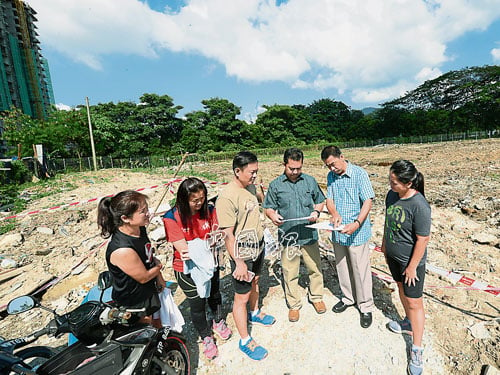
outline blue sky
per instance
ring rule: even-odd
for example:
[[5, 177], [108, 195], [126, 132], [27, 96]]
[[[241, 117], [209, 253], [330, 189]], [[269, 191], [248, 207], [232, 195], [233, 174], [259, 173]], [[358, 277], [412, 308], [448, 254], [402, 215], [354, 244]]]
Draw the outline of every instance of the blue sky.
[[144, 92], [170, 95], [176, 104], [184, 107], [180, 114], [202, 109], [201, 100], [216, 97], [225, 98], [242, 108], [242, 118], [253, 121], [265, 104], [309, 104], [321, 98], [339, 100], [356, 109], [372, 106], [397, 97], [423, 83], [448, 71], [470, 66], [500, 64], [500, 8], [498, 0], [290, 0], [286, 1], [250, 0], [26, 0], [37, 12], [39, 36], [43, 54], [49, 62], [56, 103], [62, 107], [83, 104], [87, 95], [91, 104], [125, 101], [137, 102]]

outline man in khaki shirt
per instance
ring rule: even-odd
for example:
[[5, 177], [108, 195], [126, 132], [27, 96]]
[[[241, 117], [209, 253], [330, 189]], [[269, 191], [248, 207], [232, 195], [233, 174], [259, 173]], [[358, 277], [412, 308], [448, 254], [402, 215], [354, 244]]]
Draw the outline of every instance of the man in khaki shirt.
[[[225, 245], [231, 257], [231, 267], [235, 292], [233, 307], [233, 317], [240, 336], [239, 348], [253, 360], [262, 360], [268, 355], [267, 350], [255, 342], [249, 335], [246, 322], [266, 326], [270, 326], [276, 322], [273, 316], [264, 314], [258, 307], [259, 295], [258, 281], [264, 259], [263, 244], [263, 231], [260, 219], [259, 203], [255, 193], [255, 187], [254, 183], [258, 172], [258, 161], [256, 155], [247, 151], [242, 151], [236, 155], [233, 161], [233, 168], [234, 178], [220, 194], [216, 202], [216, 208], [219, 225], [225, 234]], [[249, 303], [250, 311], [247, 315], [247, 303]]]

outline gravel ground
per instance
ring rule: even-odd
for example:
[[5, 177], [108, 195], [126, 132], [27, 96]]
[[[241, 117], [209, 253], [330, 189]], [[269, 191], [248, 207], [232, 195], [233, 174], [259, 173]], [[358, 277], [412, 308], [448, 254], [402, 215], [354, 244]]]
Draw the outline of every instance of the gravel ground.
[[[410, 342], [388, 331], [384, 325], [392, 318], [398, 318], [403, 310], [393, 286], [374, 278], [374, 293], [376, 308], [373, 325], [367, 329], [360, 328], [358, 311], [352, 307], [340, 315], [330, 311], [340, 296], [332, 257], [324, 257], [323, 265], [325, 280], [325, 300], [329, 311], [319, 316], [305, 299], [299, 322], [290, 324], [287, 319], [287, 310], [279, 281], [279, 267], [269, 267], [261, 281], [263, 310], [277, 317], [277, 323], [271, 328], [255, 327], [251, 335], [269, 350], [269, 356], [263, 362], [252, 362], [239, 351], [237, 334], [227, 342], [219, 344], [220, 356], [214, 362], [203, 358], [189, 315], [182, 291], [177, 291], [175, 298], [188, 322], [185, 329], [195, 374], [207, 375], [240, 373], [275, 375], [288, 374], [404, 374]], [[373, 231], [372, 242], [380, 244], [384, 216], [383, 199], [387, 190], [388, 165], [400, 158], [412, 160], [426, 177], [426, 194], [433, 211], [433, 222], [428, 261], [437, 266], [495, 286], [500, 287], [500, 259], [498, 255], [500, 235], [500, 139], [415, 145], [392, 145], [344, 150], [346, 157], [368, 170], [377, 196], [372, 213]], [[424, 300], [427, 318], [424, 337], [425, 374], [442, 374], [479, 375], [484, 364], [500, 368], [500, 320], [499, 297], [482, 291], [465, 289], [463, 284], [453, 285], [448, 279], [427, 272]], [[53, 276], [61, 275], [102, 243], [96, 225], [96, 201], [19, 218], [15, 229], [7, 234], [21, 234], [23, 239], [8, 246], [0, 246], [0, 257], [15, 259], [25, 272], [0, 284], [0, 305], [16, 296], [28, 293]], [[153, 171], [104, 170], [57, 176], [52, 188], [59, 192], [29, 203], [28, 211], [81, 201], [121, 191], [160, 184], [159, 188], [144, 190], [150, 197], [150, 205], [154, 208], [165, 190], [161, 187], [171, 176], [174, 169]], [[86, 292], [95, 282], [98, 273], [105, 268], [103, 251], [99, 250], [84, 261], [85, 270], [70, 275], [47, 291], [41, 302], [59, 312], [69, 311], [81, 302]], [[0, 318], [0, 337], [17, 337], [40, 328], [50, 319], [49, 313], [37, 309], [25, 314]], [[183, 173], [223, 182], [231, 179], [230, 160], [218, 163], [185, 166]], [[261, 157], [259, 175], [266, 185], [283, 171], [277, 157]], [[306, 156], [304, 172], [313, 175], [320, 183], [325, 181], [326, 171], [317, 154]], [[222, 278], [222, 288], [229, 325], [234, 329], [231, 313], [232, 288], [228, 275]], [[372, 269], [379, 273], [388, 272], [381, 253], [372, 252]], [[62, 347], [66, 339], [55, 339], [43, 337], [34, 344]], [[166, 265], [171, 265], [171, 252], [164, 242], [157, 248]], [[42, 186], [33, 186], [26, 196]], [[167, 266], [165, 277], [172, 280]], [[305, 287], [307, 280], [305, 276], [300, 280]], [[214, 195], [217, 188], [210, 187]]]
[[[268, 357], [262, 361], [253, 361], [240, 352], [238, 345], [239, 338], [230, 313], [227, 322], [233, 330], [234, 336], [226, 342], [219, 342], [219, 357], [213, 361], [206, 360], [201, 352], [202, 348], [195, 347], [191, 350], [196, 374], [200, 375], [237, 373], [244, 368], [247, 374], [288, 374], [292, 375], [311, 374], [404, 374], [407, 366], [407, 353], [411, 345], [409, 336], [393, 334], [386, 327], [390, 314], [394, 315], [395, 307], [392, 302], [396, 295], [381, 282], [375, 280], [376, 306], [373, 323], [367, 330], [361, 327], [359, 321], [359, 311], [355, 308], [349, 308], [341, 314], [334, 313], [331, 309], [339, 300], [340, 292], [336, 277], [336, 273], [332, 268], [333, 259], [329, 256], [324, 256], [322, 265], [325, 278], [324, 300], [327, 306], [327, 313], [319, 315], [307, 301], [305, 288], [300, 320], [295, 323], [288, 322], [288, 310], [285, 304], [283, 290], [273, 273], [274, 269], [279, 275], [279, 266], [270, 267], [271, 275], [264, 273], [261, 279], [262, 288], [261, 292], [262, 310], [276, 317], [276, 323], [270, 327], [256, 326], [251, 328], [251, 336], [269, 351]], [[425, 351], [425, 366], [427, 374], [441, 374], [445, 373], [443, 356], [434, 349], [434, 339], [428, 330], [424, 335]], [[230, 310], [231, 282], [228, 275], [223, 280], [224, 297]], [[301, 285], [307, 286], [306, 268], [301, 267]], [[197, 335], [189, 324], [184, 331], [193, 338]]]

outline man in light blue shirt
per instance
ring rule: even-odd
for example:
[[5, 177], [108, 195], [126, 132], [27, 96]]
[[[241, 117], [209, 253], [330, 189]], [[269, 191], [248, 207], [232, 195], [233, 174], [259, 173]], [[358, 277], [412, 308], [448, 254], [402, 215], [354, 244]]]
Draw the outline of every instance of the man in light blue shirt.
[[331, 216], [331, 221], [335, 228], [340, 227], [338, 231], [333, 231], [332, 238], [340, 287], [343, 295], [342, 300], [333, 307], [333, 312], [340, 313], [346, 310], [349, 306], [357, 304], [360, 314], [360, 323], [363, 328], [368, 328], [372, 322], [372, 312], [374, 308], [370, 259], [370, 253], [368, 241], [371, 236], [371, 226], [369, 215], [375, 195], [370, 181], [367, 172], [359, 166], [354, 165], [344, 158], [339, 148], [335, 146], [327, 146], [322, 150], [321, 157], [324, 163], [330, 170], [327, 177], [327, 208]]

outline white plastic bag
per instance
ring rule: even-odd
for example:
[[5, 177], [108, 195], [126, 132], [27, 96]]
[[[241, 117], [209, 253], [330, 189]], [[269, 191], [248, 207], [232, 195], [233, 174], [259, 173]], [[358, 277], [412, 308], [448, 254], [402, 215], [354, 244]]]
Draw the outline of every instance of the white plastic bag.
[[173, 331], [181, 333], [182, 331], [182, 326], [186, 323], [178, 307], [175, 303], [170, 288], [164, 288], [162, 292], [158, 294], [161, 302], [160, 317], [163, 327], [169, 327]]

